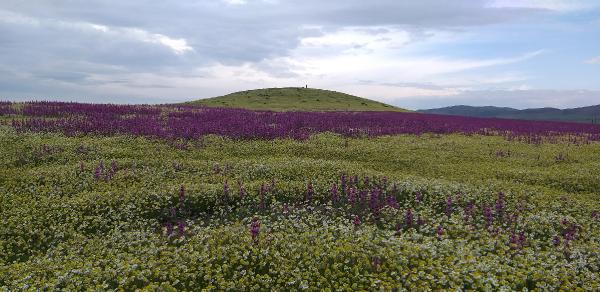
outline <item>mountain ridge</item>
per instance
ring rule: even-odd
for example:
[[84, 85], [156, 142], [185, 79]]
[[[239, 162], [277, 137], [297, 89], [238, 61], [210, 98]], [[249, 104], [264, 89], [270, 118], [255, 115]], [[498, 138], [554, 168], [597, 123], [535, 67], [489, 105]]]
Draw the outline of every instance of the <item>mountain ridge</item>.
[[422, 110], [417, 110], [417, 112], [432, 114], [438, 114], [475, 117], [516, 119], [535, 120], [562, 121], [584, 123], [600, 124], [600, 105], [595, 105], [576, 108], [561, 109], [550, 107], [538, 108], [518, 109], [507, 107], [458, 105], [446, 107]]

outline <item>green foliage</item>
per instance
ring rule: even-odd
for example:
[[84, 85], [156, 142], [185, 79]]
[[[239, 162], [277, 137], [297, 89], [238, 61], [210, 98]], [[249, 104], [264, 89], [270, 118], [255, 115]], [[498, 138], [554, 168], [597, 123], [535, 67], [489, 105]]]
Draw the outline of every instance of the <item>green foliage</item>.
[[[5, 290], [110, 289], [166, 291], [181, 290], [327, 290], [390, 290], [396, 288], [419, 290], [475, 289], [484, 290], [556, 290], [599, 290], [600, 221], [590, 215], [599, 209], [600, 144], [581, 145], [557, 144], [532, 145], [506, 141], [500, 137], [422, 135], [351, 139], [329, 134], [316, 135], [307, 140], [239, 141], [213, 136], [187, 143], [184, 150], [170, 142], [128, 137], [67, 137], [57, 134], [16, 134], [7, 127], [0, 127], [0, 285]], [[329, 188], [344, 173], [380, 180], [385, 176], [390, 182], [385, 192], [392, 195], [391, 183], [397, 183], [398, 208], [384, 207], [378, 217], [352, 206], [330, 203]], [[521, 218], [515, 224], [496, 218], [492, 228], [486, 229], [479, 206], [493, 205], [499, 191], [506, 193], [507, 211]], [[176, 215], [186, 225], [184, 236], [167, 236], [163, 223], [172, 219], [169, 209], [177, 205], [181, 185], [185, 186], [185, 210]], [[569, 243], [553, 244], [553, 237], [561, 235], [571, 223], [579, 226], [577, 237]], [[426, 221], [417, 228], [399, 228], [408, 209]], [[472, 200], [477, 207], [477, 217], [466, 223], [465, 205]], [[445, 201], [452, 195], [457, 208], [448, 217], [444, 212]], [[308, 181], [315, 187], [315, 201], [303, 201]], [[265, 197], [265, 208], [259, 207], [261, 184], [271, 186]], [[255, 241], [249, 231], [254, 217], [261, 225]], [[526, 234], [523, 247], [511, 243], [512, 234]], [[239, 195], [237, 182], [241, 181], [247, 193], [243, 199]], [[223, 199], [224, 182], [230, 186], [229, 200]], [[425, 195], [422, 203], [413, 199], [417, 190]], [[111, 161], [115, 161], [116, 171], [108, 178]], [[101, 161], [103, 168], [97, 180], [94, 175]], [[355, 227], [354, 217], [359, 215], [361, 223]], [[442, 226], [442, 235], [436, 234], [437, 226]]]
[[222, 96], [189, 102], [189, 104], [203, 105], [217, 107], [224, 107], [243, 108], [255, 110], [290, 111], [406, 111], [406, 110], [382, 103], [339, 92], [319, 89], [305, 88], [267, 88], [262, 89], [243, 91]]

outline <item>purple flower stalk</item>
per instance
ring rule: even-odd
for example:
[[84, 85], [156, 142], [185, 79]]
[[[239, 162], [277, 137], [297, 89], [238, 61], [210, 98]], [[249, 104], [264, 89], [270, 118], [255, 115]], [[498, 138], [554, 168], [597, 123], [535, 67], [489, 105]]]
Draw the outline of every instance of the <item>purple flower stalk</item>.
[[182, 208], [184, 207], [184, 203], [186, 198], [186, 191], [184, 185], [182, 185], [180, 186], [179, 195], [179, 207]]
[[505, 203], [505, 196], [503, 192], [499, 192], [498, 197], [495, 204], [496, 213], [499, 219], [504, 217]]
[[228, 183], [228, 182], [229, 181], [225, 180], [223, 188], [223, 194], [225, 202], [228, 202], [229, 198], [229, 194], [230, 190]]
[[178, 224], [178, 235], [181, 237], [185, 235], [185, 230], [186, 224], [184, 220], [179, 220], [177, 226]]
[[552, 244], [555, 246], [559, 246], [561, 242], [560, 237], [556, 235], [557, 236], [554, 236], [552, 240]]
[[483, 209], [483, 215], [486, 222], [486, 228], [489, 228], [493, 223], [493, 216], [491, 208], [488, 206], [484, 206]]
[[165, 225], [166, 229], [166, 236], [170, 237], [173, 234], [174, 230], [173, 224], [171, 222], [167, 222]]
[[333, 183], [330, 190], [331, 195], [331, 199], [333, 203], [337, 203], [339, 199], [338, 192], [337, 184]]
[[243, 200], [246, 194], [246, 192], [241, 181], [239, 180], [238, 179], [238, 184], [239, 194], [240, 200]]
[[307, 189], [305, 195], [305, 201], [309, 202], [309, 204], [312, 200], [314, 195], [314, 190], [312, 184], [312, 182], [309, 182], [307, 186]]
[[409, 207], [406, 212], [405, 217], [404, 219], [406, 228], [412, 228], [413, 224], [414, 215], [413, 214], [411, 209]]
[[415, 194], [415, 198], [416, 202], [422, 202], [423, 198], [423, 194], [421, 192], [417, 191]]
[[258, 238], [260, 230], [260, 223], [258, 218], [256, 217], [254, 217], [251, 224], [250, 228], [250, 232], [252, 237], [252, 240], [255, 242], [253, 243], [258, 243], [259, 238]]
[[354, 215], [353, 221], [353, 225], [356, 227], [360, 226], [361, 222], [360, 217], [358, 215]]
[[453, 209], [452, 204], [453, 206], [453, 201], [452, 197], [448, 197], [446, 201], [445, 212], [446, 216], [450, 217], [452, 213]]
[[79, 167], [80, 173], [83, 173], [84, 171], [84, 162], [82, 161], [79, 162]]
[[441, 237], [444, 233], [444, 231], [441, 225], [438, 225], [436, 229], [436, 233], [438, 237]]

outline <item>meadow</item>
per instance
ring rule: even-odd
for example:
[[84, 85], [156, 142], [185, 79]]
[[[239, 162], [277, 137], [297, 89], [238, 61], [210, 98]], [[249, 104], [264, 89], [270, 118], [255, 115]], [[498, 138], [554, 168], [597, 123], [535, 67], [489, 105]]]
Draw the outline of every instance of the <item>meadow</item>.
[[600, 143], [600, 126], [577, 124], [478, 119], [389, 112], [373, 113], [257, 112], [235, 109], [212, 109], [190, 105], [150, 107], [50, 103], [4, 104], [0, 104], [0, 285], [5, 290], [101, 289], [206, 290], [435, 290], [455, 288], [466, 290], [600, 290]]

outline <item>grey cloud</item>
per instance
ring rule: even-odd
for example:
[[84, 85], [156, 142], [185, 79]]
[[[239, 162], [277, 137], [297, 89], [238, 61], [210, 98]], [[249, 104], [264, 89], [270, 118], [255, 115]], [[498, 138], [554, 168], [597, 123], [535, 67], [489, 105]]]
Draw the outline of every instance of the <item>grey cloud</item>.
[[[158, 1], [146, 0], [116, 1], [94, 0], [89, 1], [1, 0], [0, 5], [0, 29], [0, 65], [28, 77], [26, 87], [37, 87], [36, 92], [54, 86], [56, 93], [78, 93], [57, 85], [47, 84], [53, 80], [73, 84], [86, 85], [112, 81], [99, 81], [89, 76], [99, 75], [110, 76], [125, 73], [150, 73], [178, 77], [192, 75], [199, 68], [216, 64], [235, 65], [249, 63], [276, 76], [293, 77], [292, 71], [279, 64], [265, 63], [265, 60], [286, 56], [299, 45], [301, 37], [316, 36], [349, 26], [358, 27], [371, 34], [381, 34], [388, 30], [382, 26], [402, 27], [421, 37], [426, 37], [426, 29], [453, 29], [501, 22], [530, 14], [538, 10], [526, 9], [487, 8], [484, 0], [454, 0], [451, 5], [442, 5], [437, 0], [403, 1], [391, 0], [373, 1], [351, 0], [319, 1], [315, 0], [297, 1], [249, 1], [244, 5], [229, 5], [222, 1]], [[185, 39], [194, 50], [177, 55], [166, 46], [133, 38], [126, 31], [138, 29], [152, 35], [159, 34], [174, 39]], [[111, 30], [107, 32], [92, 28], [93, 24], [106, 26]], [[3, 84], [0, 93], [15, 92], [9, 90], [10, 85]]]

